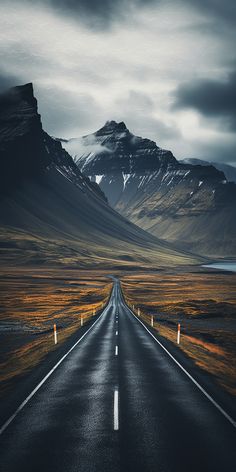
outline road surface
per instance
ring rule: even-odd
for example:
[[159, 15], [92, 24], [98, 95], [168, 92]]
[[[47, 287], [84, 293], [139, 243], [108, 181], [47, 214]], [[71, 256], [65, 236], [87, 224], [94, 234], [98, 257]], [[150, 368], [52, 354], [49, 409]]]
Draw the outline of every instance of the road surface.
[[190, 472], [236, 472], [236, 429], [231, 417], [227, 418], [169, 355], [124, 304], [118, 281], [115, 281], [110, 301], [103, 313], [59, 364], [38, 387], [3, 428], [0, 437], [0, 463], [2, 472]]

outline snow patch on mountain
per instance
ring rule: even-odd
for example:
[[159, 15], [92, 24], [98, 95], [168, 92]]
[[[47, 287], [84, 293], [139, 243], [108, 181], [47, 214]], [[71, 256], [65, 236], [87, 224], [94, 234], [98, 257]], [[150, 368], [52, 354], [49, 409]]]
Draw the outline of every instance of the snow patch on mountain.
[[125, 189], [126, 185], [132, 174], [126, 174], [122, 172], [123, 178], [123, 189]]
[[105, 175], [95, 175], [95, 182], [99, 185], [104, 176]]

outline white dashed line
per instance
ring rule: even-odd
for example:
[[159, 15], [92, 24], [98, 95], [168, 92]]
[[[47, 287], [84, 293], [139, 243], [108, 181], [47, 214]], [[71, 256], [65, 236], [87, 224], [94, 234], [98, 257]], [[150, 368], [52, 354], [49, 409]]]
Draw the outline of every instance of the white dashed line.
[[119, 394], [118, 390], [115, 390], [114, 393], [114, 431], [120, 430], [119, 429]]

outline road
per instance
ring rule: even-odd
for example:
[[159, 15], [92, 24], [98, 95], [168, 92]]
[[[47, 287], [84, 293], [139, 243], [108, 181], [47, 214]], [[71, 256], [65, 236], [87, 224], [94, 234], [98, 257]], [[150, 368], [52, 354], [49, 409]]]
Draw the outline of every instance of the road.
[[130, 311], [123, 301], [119, 283], [115, 281], [109, 304], [95, 323], [48, 376], [3, 429], [0, 438], [1, 448], [0, 457], [1, 471], [6, 472], [133, 472], [219, 472], [236, 472], [236, 428], [176, 363]]

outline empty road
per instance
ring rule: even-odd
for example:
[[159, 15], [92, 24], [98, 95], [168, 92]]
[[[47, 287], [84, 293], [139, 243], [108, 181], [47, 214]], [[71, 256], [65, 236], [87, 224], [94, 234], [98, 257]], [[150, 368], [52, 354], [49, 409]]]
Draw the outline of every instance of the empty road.
[[2, 472], [191, 472], [236, 472], [236, 429], [231, 417], [227, 418], [219, 409], [169, 355], [124, 304], [119, 283], [115, 281], [110, 301], [103, 313], [85, 334], [78, 333], [78, 341], [67, 355], [30, 396], [11, 420], [3, 426], [0, 438], [0, 463]]

